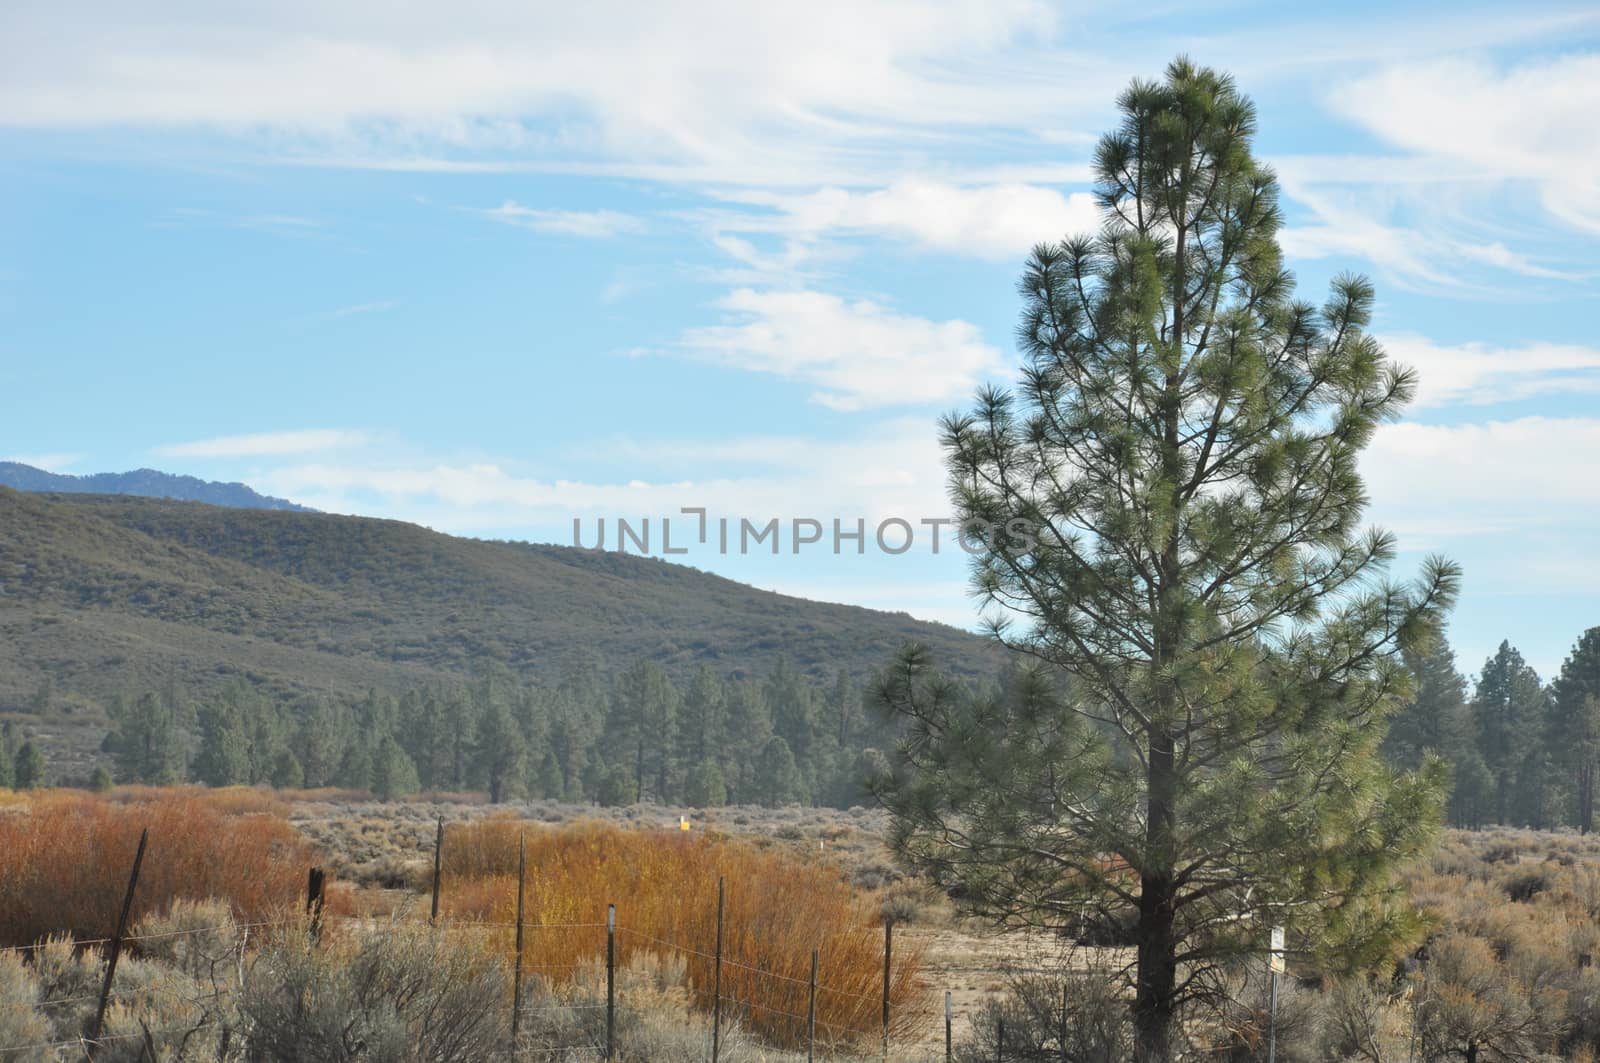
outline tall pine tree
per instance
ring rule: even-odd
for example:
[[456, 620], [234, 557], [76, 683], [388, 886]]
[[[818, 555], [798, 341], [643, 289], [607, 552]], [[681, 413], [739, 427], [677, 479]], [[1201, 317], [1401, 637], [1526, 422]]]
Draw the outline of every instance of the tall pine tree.
[[1544, 732], [1546, 696], [1540, 679], [1515, 647], [1504, 640], [1494, 655], [1486, 661], [1478, 679], [1472, 706], [1476, 719], [1480, 752], [1493, 784], [1495, 823], [1530, 822], [1528, 792], [1517, 785], [1519, 778], [1527, 783], [1530, 770], [1538, 761]]
[[1566, 769], [1572, 779], [1574, 794], [1574, 819], [1581, 832], [1586, 834], [1593, 829], [1597, 773], [1600, 769], [1600, 720], [1596, 716], [1596, 706], [1600, 701], [1600, 625], [1584, 632], [1563, 665], [1552, 687], [1552, 710], [1550, 732], [1553, 761]]
[[931, 676], [925, 653], [909, 653], [879, 691], [909, 729], [881, 791], [893, 813], [895, 849], [986, 915], [1057, 929], [1086, 910], [1131, 927], [1134, 1026], [1140, 1061], [1172, 1060], [1181, 1006], [1215, 987], [1212, 972], [1265, 942], [1269, 925], [1287, 924], [1297, 949], [1352, 966], [1385, 954], [1407, 917], [1384, 907], [1394, 863], [1420, 851], [1442, 811], [1443, 769], [1399, 775], [1377, 756], [1387, 718], [1411, 685], [1399, 653], [1428, 643], [1458, 585], [1455, 567], [1435, 559], [1414, 587], [1378, 579], [1395, 548], [1387, 533], [1360, 530], [1365, 497], [1357, 459], [1379, 425], [1401, 414], [1416, 385], [1364, 331], [1375, 295], [1365, 279], [1341, 276], [1320, 308], [1297, 300], [1274, 238], [1280, 223], [1276, 177], [1251, 156], [1255, 111], [1227, 76], [1177, 60], [1159, 83], [1136, 82], [1120, 97], [1121, 127], [1101, 140], [1094, 159], [1103, 231], [1035, 249], [1019, 287], [1025, 304], [1018, 335], [1027, 361], [1019, 391], [985, 390], [972, 413], [948, 418], [943, 429], [958, 517], [975, 547], [975, 585], [997, 610], [994, 633], [1053, 673], [1012, 699], [968, 698]]

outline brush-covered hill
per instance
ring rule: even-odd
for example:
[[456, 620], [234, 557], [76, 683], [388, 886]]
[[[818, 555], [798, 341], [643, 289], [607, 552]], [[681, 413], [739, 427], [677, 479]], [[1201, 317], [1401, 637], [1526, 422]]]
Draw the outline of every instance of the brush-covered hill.
[[208, 481], [190, 476], [173, 474], [146, 468], [120, 473], [98, 473], [86, 475], [57, 474], [18, 462], [0, 461], [0, 486], [28, 492], [83, 493], [138, 496], [193, 501], [238, 508], [273, 509], [307, 512], [314, 511], [284, 499], [262, 495], [243, 483]]
[[950, 670], [975, 675], [992, 673], [1000, 658], [990, 643], [968, 632], [895, 614], [783, 596], [661, 560], [559, 547], [456, 538], [397, 521], [285, 511], [240, 509], [126, 496], [27, 494], [0, 488], [0, 709], [19, 709], [47, 685], [60, 705], [175, 684], [196, 692], [242, 680], [278, 693], [347, 694], [456, 682], [493, 661], [532, 682], [553, 682], [576, 655], [591, 655], [618, 669], [646, 656], [681, 678], [704, 662], [726, 677], [763, 673], [785, 654], [804, 672], [822, 680], [842, 672], [860, 679], [879, 669], [906, 640], [923, 642]]

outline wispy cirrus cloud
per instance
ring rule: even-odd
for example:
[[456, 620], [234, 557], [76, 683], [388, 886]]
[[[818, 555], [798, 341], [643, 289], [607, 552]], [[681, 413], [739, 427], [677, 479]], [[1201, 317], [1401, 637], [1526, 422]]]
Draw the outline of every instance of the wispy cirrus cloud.
[[[573, 516], [675, 516], [683, 506], [705, 506], [735, 517], [815, 517], [943, 516], [948, 510], [937, 436], [922, 418], [897, 418], [864, 426], [859, 433], [838, 437], [794, 436], [622, 439], [587, 451], [588, 458], [603, 457], [603, 465], [578, 478], [527, 475], [519, 462], [481, 455], [465, 460], [420, 449], [366, 450], [345, 456], [269, 463], [255, 478], [256, 485], [328, 511], [369, 513], [415, 520], [441, 529], [472, 533], [511, 528], [569, 533]], [[741, 455], [737, 467], [724, 467], [715, 459], [730, 453]]]
[[84, 454], [69, 452], [53, 452], [49, 453], [25, 454], [10, 454], [0, 457], [0, 461], [6, 461], [26, 465], [49, 472], [62, 473], [83, 460]]
[[1449, 166], [1462, 167], [1487, 180], [1527, 182], [1538, 190], [1545, 207], [1555, 217], [1592, 234], [1600, 234], [1600, 126], [1593, 117], [1600, 108], [1600, 51], [1581, 51], [1500, 66], [1480, 56], [1453, 56], [1386, 66], [1376, 72], [1346, 81], [1328, 98], [1329, 107], [1363, 125], [1394, 146]]
[[885, 236], [931, 250], [1000, 260], [1018, 258], [1039, 241], [1097, 231], [1102, 219], [1091, 192], [1063, 192], [1037, 184], [1014, 182], [966, 185], [910, 177], [877, 189], [824, 188], [810, 193], [754, 192], [728, 193], [727, 200], [763, 210], [713, 213], [712, 224], [718, 232], [778, 234], [790, 240], [804, 242], [835, 235]]
[[[1375, 174], [1365, 183], [1350, 180], [1348, 173], [1330, 181], [1313, 175], [1309, 168], [1291, 162], [1280, 176], [1287, 196], [1309, 212], [1310, 218], [1282, 229], [1278, 239], [1287, 256], [1297, 259], [1355, 258], [1366, 260], [1404, 287], [1444, 294], [1508, 294], [1496, 284], [1507, 274], [1547, 281], [1582, 282], [1594, 274], [1550, 265], [1507, 245], [1496, 227], [1474, 219], [1474, 212], [1487, 210], [1479, 204], [1452, 204], [1463, 197], [1461, 185], [1451, 182], [1447, 193], [1435, 185], [1401, 178], [1394, 184]], [[1338, 166], [1337, 160], [1323, 160], [1323, 165]]]
[[643, 222], [634, 215], [609, 209], [587, 210], [567, 210], [528, 207], [507, 199], [498, 208], [474, 209], [473, 213], [491, 220], [543, 233], [587, 238], [604, 239], [641, 231], [644, 227]]
[[1592, 117], [1600, 105], [1600, 49], [1588, 48], [1506, 62], [1481, 51], [1395, 57], [1331, 80], [1322, 104], [1334, 115], [1356, 125], [1392, 150], [1339, 156], [1290, 156], [1274, 159], [1289, 199], [1310, 214], [1282, 231], [1284, 249], [1295, 258], [1357, 257], [1406, 287], [1459, 297], [1517, 297], [1531, 286], [1508, 289], [1509, 279], [1565, 285], [1595, 280], [1591, 239], [1600, 232], [1600, 134]]
[[721, 323], [688, 329], [667, 351], [714, 364], [796, 380], [813, 387], [812, 400], [836, 410], [851, 411], [885, 407], [936, 404], [965, 398], [986, 375], [999, 372], [1004, 366], [999, 351], [985, 341], [978, 327], [959, 319], [939, 321], [901, 313], [870, 299], [849, 300], [820, 291], [763, 291], [746, 288], [735, 290], [717, 304], [726, 317]]
[[1391, 359], [1418, 370], [1419, 384], [1416, 407], [1422, 409], [1453, 405], [1487, 405], [1552, 394], [1600, 392], [1600, 349], [1570, 344], [1535, 343], [1513, 346], [1495, 346], [1476, 342], [1444, 346], [1418, 334], [1397, 334], [1380, 337]]
[[334, 320], [361, 315], [386, 312], [400, 305], [398, 300], [378, 300], [367, 302], [346, 305], [314, 315], [317, 319], [328, 320]]
[[359, 447], [370, 442], [370, 436], [364, 432], [348, 429], [304, 429], [217, 437], [157, 447], [154, 452], [163, 457], [218, 459], [269, 457], [314, 453]]

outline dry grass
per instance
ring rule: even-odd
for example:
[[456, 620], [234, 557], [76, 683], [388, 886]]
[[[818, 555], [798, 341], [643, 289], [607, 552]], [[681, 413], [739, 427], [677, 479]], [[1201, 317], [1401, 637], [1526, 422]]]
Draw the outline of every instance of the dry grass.
[[113, 931], [142, 829], [149, 828], [150, 839], [134, 902], [133, 919], [166, 910], [175, 899], [225, 901], [240, 920], [268, 920], [299, 901], [308, 867], [316, 861], [311, 847], [287, 821], [273, 814], [227, 812], [241, 805], [238, 796], [225, 793], [215, 800], [192, 790], [124, 794], [117, 800], [60, 792], [45, 793], [0, 817], [0, 945], [28, 945], [50, 933], [67, 933], [84, 940], [106, 937]]
[[[702, 1011], [711, 1010], [718, 877], [727, 880], [722, 985], [725, 1012], [776, 1045], [796, 1044], [804, 1034], [811, 950], [819, 951], [818, 1037], [840, 1044], [866, 1042], [880, 1034], [884, 937], [872, 901], [854, 892], [837, 868], [727, 840], [672, 831], [640, 831], [593, 823], [557, 829], [508, 817], [492, 817], [452, 827], [445, 840], [443, 907], [454, 919], [506, 924], [514, 922], [518, 838], [526, 837], [529, 868], [526, 907], [529, 970], [561, 979], [604, 950], [606, 905], [617, 904], [619, 963], [640, 952], [668, 953], [684, 958], [692, 1001]], [[892, 1032], [901, 1037], [922, 1023], [919, 945], [897, 948], [891, 974]], [[509, 929], [498, 931], [509, 949]]]

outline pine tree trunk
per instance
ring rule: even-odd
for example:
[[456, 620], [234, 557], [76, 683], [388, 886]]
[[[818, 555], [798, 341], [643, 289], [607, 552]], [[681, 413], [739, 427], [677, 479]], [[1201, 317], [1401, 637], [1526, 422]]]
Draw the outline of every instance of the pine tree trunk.
[[1585, 751], [1585, 758], [1579, 769], [1578, 787], [1579, 801], [1579, 822], [1580, 834], [1587, 835], [1592, 828], [1594, 797], [1594, 765]]
[[1136, 930], [1137, 950], [1137, 984], [1133, 1013], [1135, 1029], [1136, 1063], [1168, 1063], [1172, 1058], [1172, 1036], [1175, 1019], [1176, 974], [1175, 897], [1173, 868], [1169, 867], [1176, 781], [1171, 737], [1163, 735], [1152, 740], [1148, 772], [1149, 798], [1146, 854], [1147, 866], [1141, 869], [1139, 912]]

